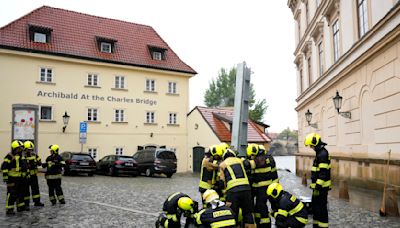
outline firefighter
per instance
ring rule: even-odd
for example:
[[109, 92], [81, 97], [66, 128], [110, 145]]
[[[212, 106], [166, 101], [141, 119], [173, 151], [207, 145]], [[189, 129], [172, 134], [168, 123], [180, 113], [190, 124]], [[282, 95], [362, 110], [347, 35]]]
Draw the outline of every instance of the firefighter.
[[288, 192], [284, 191], [282, 186], [278, 183], [272, 183], [267, 190], [267, 194], [270, 200], [272, 212], [271, 213], [275, 220], [275, 225], [278, 227], [293, 227], [291, 228], [299, 227], [303, 227], [307, 224], [308, 220], [308, 216], [306, 208], [302, 202], [294, 196]]
[[320, 136], [316, 133], [309, 133], [306, 137], [304, 142], [305, 146], [310, 146], [316, 153], [316, 157], [315, 157], [311, 171], [311, 182], [310, 187], [313, 189], [312, 198], [313, 224], [314, 227], [329, 227], [328, 217], [327, 202], [328, 191], [332, 188], [331, 177], [331, 166], [330, 161], [331, 159], [327, 150], [325, 147], [327, 144], [322, 141]]
[[246, 228], [255, 227], [255, 224], [253, 214], [253, 203], [251, 195], [251, 188], [241, 159], [236, 157], [236, 153], [228, 148], [222, 156], [223, 160], [220, 165], [220, 178], [224, 183], [226, 191], [226, 201], [227, 205], [233, 210], [235, 216], [235, 220], [238, 221], [239, 209], [240, 208], [242, 209], [243, 221]]
[[271, 175], [271, 170], [269, 158], [265, 155], [265, 148], [261, 145], [253, 144], [249, 144], [247, 148], [246, 154], [250, 164], [251, 170], [251, 180], [252, 194], [253, 200], [255, 197], [255, 215], [257, 227], [261, 227], [262, 228], [267, 227], [271, 227], [271, 224], [269, 216], [267, 203], [268, 199], [266, 192], [268, 187], [272, 182]]
[[189, 224], [194, 217], [194, 214], [198, 212], [198, 206], [197, 202], [192, 200], [189, 196], [183, 193], [179, 192], [175, 192], [169, 196], [166, 200], [163, 205], [163, 213], [160, 214], [156, 223], [156, 227], [160, 227], [177, 228], [181, 227], [180, 221], [182, 214], [187, 218], [185, 227]]
[[272, 155], [272, 153], [268, 153], [263, 145], [259, 145], [259, 153], [264, 153], [267, 157], [269, 161], [269, 164], [271, 168], [271, 172], [270, 172], [272, 183], [279, 183], [278, 174], [276, 166], [276, 163]]
[[27, 168], [21, 158], [23, 149], [23, 142], [16, 140], [11, 143], [11, 152], [6, 155], [2, 164], [1, 168], [3, 175], [3, 180], [7, 185], [6, 210], [6, 215], [15, 215], [14, 208], [14, 204], [17, 203], [17, 211], [21, 212], [25, 210], [24, 195], [22, 184], [22, 171], [26, 170]]
[[[201, 168], [200, 178], [199, 187], [199, 192], [201, 193], [201, 197], [202, 197], [204, 192], [209, 189], [213, 188], [214, 185], [216, 181], [216, 174], [217, 174], [216, 170], [218, 167], [218, 161], [213, 159], [211, 155], [211, 150], [212, 150], [214, 146], [211, 146], [207, 152], [206, 152], [204, 157], [202, 161]], [[203, 201], [203, 206], [205, 206], [205, 204]]]
[[[27, 193], [28, 198], [29, 199], [25, 200], [25, 204], [29, 206], [30, 199], [30, 194], [31, 196], [34, 203], [34, 206], [37, 206], [41, 207], [45, 205], [40, 201], [40, 194], [38, 180], [37, 174], [38, 172], [38, 166], [41, 166], [41, 158], [34, 151], [34, 144], [30, 141], [25, 141], [24, 144], [25, 151], [27, 163], [28, 165], [29, 174], [30, 176], [28, 184]], [[31, 195], [30, 193], [30, 189], [31, 191]]]
[[220, 201], [218, 193], [214, 190], [210, 189], [210, 190], [205, 191], [202, 198], [206, 205], [206, 208], [195, 214], [196, 221], [196, 225], [201, 228], [221, 227], [228, 228], [232, 228], [236, 227], [236, 223], [234, 213], [230, 208], [226, 206], [224, 202]]
[[214, 183], [212, 189], [214, 189], [219, 195], [221, 200], [225, 200], [225, 194], [224, 185], [223, 181], [220, 180], [220, 173], [219, 164], [221, 163], [224, 150], [225, 150], [224, 147], [220, 144], [218, 145], [214, 145], [210, 147], [211, 159], [209, 160], [214, 162], [210, 165], [214, 170], [215, 174], [215, 178], [212, 182]]
[[21, 170], [21, 187], [22, 189], [24, 202], [25, 206], [25, 210], [27, 211], [31, 210], [30, 209], [29, 205], [30, 203], [29, 182], [30, 176], [29, 168], [26, 154], [26, 151], [23, 144], [23, 150], [21, 154], [21, 164], [27, 169]]
[[[59, 154], [59, 146], [54, 144], [49, 146], [50, 152], [50, 156], [46, 157], [46, 162], [42, 164], [42, 168], [47, 168], [45, 175], [45, 179], [46, 179], [49, 190], [49, 198], [53, 206], [54, 205], [55, 205], [58, 198], [59, 203], [61, 204], [65, 204], [65, 201], [61, 185], [62, 169], [65, 163], [62, 158]], [[57, 198], [56, 197], [55, 195], [57, 195]]]

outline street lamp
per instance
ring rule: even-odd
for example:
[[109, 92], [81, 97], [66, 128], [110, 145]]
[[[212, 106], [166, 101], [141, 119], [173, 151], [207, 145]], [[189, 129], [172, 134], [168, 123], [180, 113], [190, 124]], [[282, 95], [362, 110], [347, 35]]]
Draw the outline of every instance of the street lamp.
[[65, 114], [61, 117], [63, 117], [63, 122], [64, 124], [63, 129], [63, 133], [64, 133], [69, 121], [70, 116], [68, 115], [66, 111], [65, 110]]
[[312, 118], [312, 114], [309, 109], [308, 109], [306, 113], [305, 112], [306, 121], [308, 122], [308, 126], [310, 126], [317, 129], [318, 127], [317, 123], [311, 123]]
[[347, 118], [351, 119], [351, 113], [349, 112], [340, 112], [340, 111], [342, 104], [343, 97], [339, 95], [339, 93], [340, 92], [336, 91], [336, 96], [334, 97], [333, 98], [334, 105], [336, 110], [337, 110], [338, 114], [339, 114], [344, 117]]

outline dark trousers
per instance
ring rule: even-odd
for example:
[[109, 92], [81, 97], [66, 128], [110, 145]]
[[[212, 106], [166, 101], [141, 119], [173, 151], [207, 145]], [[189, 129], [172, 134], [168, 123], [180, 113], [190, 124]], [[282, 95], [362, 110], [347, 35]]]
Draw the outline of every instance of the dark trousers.
[[[33, 202], [35, 203], [39, 203], [40, 201], [40, 193], [39, 188], [38, 179], [37, 175], [31, 175], [31, 176], [29, 180], [29, 184], [31, 192]], [[29, 192], [29, 187], [28, 190]]]
[[232, 192], [228, 190], [226, 198], [226, 202], [227, 202], [231, 203], [230, 207], [234, 213], [235, 215], [236, 222], [238, 222], [239, 208], [241, 208], [242, 209], [243, 221], [245, 224], [255, 224], [254, 218], [253, 215], [254, 205], [253, 207], [253, 202], [250, 190], [246, 190], [237, 192]]
[[255, 217], [256, 223], [258, 228], [264, 228], [271, 227], [267, 203], [267, 199], [268, 201], [266, 190], [267, 192], [267, 186], [262, 186], [264, 187], [258, 187], [252, 188], [253, 197], [255, 198]]
[[328, 191], [326, 190], [320, 190], [319, 189], [319, 194], [315, 194], [318, 190], [314, 190], [312, 198], [312, 202], [313, 220], [313, 227], [324, 227], [320, 225], [323, 224], [327, 225], [328, 223], [328, 216], [327, 203], [327, 199]]
[[[54, 204], [57, 200], [58, 199], [59, 202], [63, 202], [64, 201], [64, 197], [61, 185], [61, 178], [57, 178], [59, 179], [47, 179], [47, 183], [49, 190], [49, 197], [50, 201]], [[55, 195], [57, 195], [57, 199], [56, 198]]]
[[23, 178], [19, 177], [11, 177], [10, 175], [7, 184], [7, 191], [6, 206], [6, 210], [14, 211], [14, 205], [16, 202], [17, 206], [17, 210], [19, 211], [23, 211], [25, 207], [24, 199]]
[[27, 176], [22, 178], [22, 188], [23, 190], [24, 202], [26, 206], [29, 206], [30, 202], [30, 186], [29, 188], [30, 177]]

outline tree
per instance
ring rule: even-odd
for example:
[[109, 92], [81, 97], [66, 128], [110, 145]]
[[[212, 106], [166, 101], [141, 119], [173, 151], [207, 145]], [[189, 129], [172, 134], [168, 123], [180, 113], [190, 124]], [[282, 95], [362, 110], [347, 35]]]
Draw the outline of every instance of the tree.
[[[221, 69], [216, 79], [214, 79], [210, 82], [209, 87], [205, 92], [204, 101], [207, 107], [233, 107], [234, 105], [235, 94], [236, 80], [236, 69], [234, 66], [228, 73], [226, 69], [222, 68]], [[263, 116], [267, 109], [266, 100], [264, 99], [260, 100], [256, 102], [255, 97], [255, 91], [251, 82], [250, 86], [249, 103], [249, 117], [254, 120], [259, 121], [263, 121]]]
[[298, 137], [298, 132], [295, 130], [291, 131], [289, 127], [285, 129], [278, 135], [278, 137], [276, 138], [283, 140], [290, 140], [297, 141]]

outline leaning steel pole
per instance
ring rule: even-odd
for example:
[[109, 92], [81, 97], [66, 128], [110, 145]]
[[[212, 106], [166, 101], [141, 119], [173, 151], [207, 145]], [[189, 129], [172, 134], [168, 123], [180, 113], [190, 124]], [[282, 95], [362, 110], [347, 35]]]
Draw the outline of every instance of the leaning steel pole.
[[238, 151], [239, 155], [244, 157], [246, 156], [248, 124], [249, 104], [250, 82], [251, 69], [246, 67], [246, 63], [244, 62], [237, 65], [236, 84], [235, 92], [234, 113], [233, 123], [232, 130], [232, 138], [231, 140], [233, 148]]

